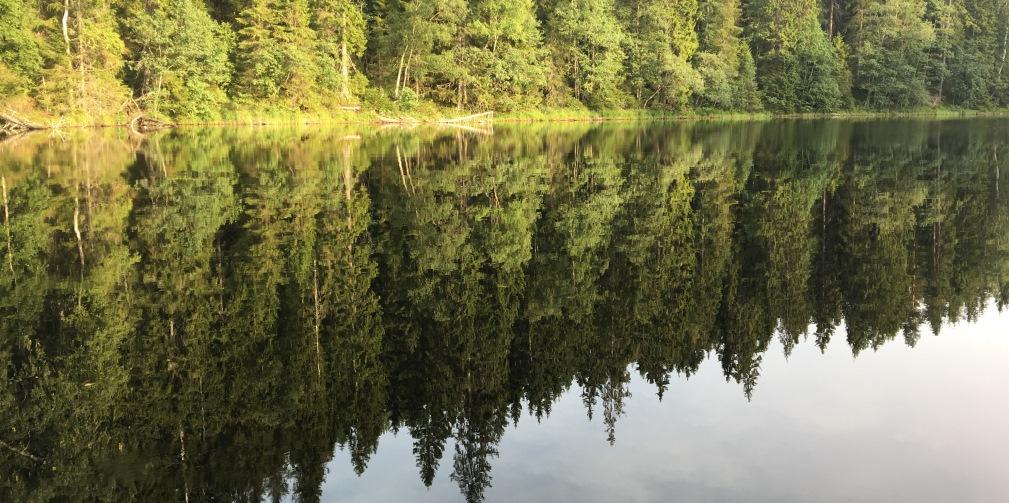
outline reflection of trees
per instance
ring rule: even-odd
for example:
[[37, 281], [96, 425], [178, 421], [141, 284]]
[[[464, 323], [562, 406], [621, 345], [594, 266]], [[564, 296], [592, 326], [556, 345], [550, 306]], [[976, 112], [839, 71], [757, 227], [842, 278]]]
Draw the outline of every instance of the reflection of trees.
[[690, 376], [710, 354], [749, 396], [756, 387], [762, 355], [776, 337], [788, 352], [810, 334], [822, 349], [843, 322], [853, 352], [876, 348], [899, 335], [912, 345], [926, 326], [936, 333], [946, 320], [975, 319], [993, 297], [1001, 307], [1009, 301], [1009, 205], [999, 177], [1006, 161], [1005, 124], [789, 122], [782, 123], [572, 127], [531, 132], [504, 128], [485, 138], [455, 131], [379, 132], [358, 138], [341, 131], [181, 132], [145, 139], [139, 149], [112, 134], [89, 142], [36, 140], [3, 152], [0, 167], [6, 194], [0, 241], [0, 418], [8, 427], [0, 437], [0, 499], [16, 501], [63, 499], [239, 500], [283, 497], [316, 501], [335, 447], [349, 450], [353, 471], [363, 472], [386, 430], [409, 431], [421, 480], [431, 485], [445, 456], [451, 456], [449, 475], [468, 501], [480, 501], [492, 482], [491, 467], [506, 426], [528, 412], [543, 419], [563, 393], [576, 386], [590, 416], [615, 442], [633, 368], [663, 393], [673, 374]]

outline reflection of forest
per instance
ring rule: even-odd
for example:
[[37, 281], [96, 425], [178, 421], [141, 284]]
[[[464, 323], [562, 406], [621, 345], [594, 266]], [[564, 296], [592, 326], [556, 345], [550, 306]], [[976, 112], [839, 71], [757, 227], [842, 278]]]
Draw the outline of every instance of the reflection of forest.
[[757, 384], [761, 355], [776, 336], [788, 351], [808, 335], [822, 348], [844, 320], [849, 345], [857, 353], [899, 336], [914, 345], [924, 324], [936, 333], [945, 320], [976, 317], [989, 301], [1009, 302], [1009, 200], [999, 189], [999, 171], [1009, 155], [1006, 121], [869, 123], [803, 122], [500, 129], [491, 137], [444, 131], [374, 133], [357, 140], [344, 133], [189, 131], [137, 141], [106, 136], [67, 140], [31, 137], [0, 147], [3, 200], [0, 289], [0, 500], [241, 501], [292, 494], [299, 500], [316, 500], [335, 445], [351, 450], [354, 470], [363, 472], [384, 431], [409, 431], [421, 480], [429, 485], [439, 467], [450, 472], [466, 499], [479, 501], [491, 481], [490, 464], [506, 426], [524, 413], [545, 417], [560, 394], [576, 385], [590, 415], [601, 415], [612, 443], [632, 367], [662, 391], [673, 375], [690, 375], [710, 353], [748, 395]]

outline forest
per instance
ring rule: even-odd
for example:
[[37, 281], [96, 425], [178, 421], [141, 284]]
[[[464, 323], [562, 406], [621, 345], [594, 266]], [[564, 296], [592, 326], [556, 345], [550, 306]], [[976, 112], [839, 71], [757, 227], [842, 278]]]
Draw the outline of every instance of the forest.
[[1009, 306], [1009, 196], [999, 188], [1009, 155], [1006, 121], [833, 121], [666, 122], [644, 129], [628, 123], [500, 126], [492, 136], [440, 129], [366, 128], [355, 141], [343, 130], [252, 128], [179, 129], [138, 139], [122, 129], [76, 130], [66, 136], [31, 135], [7, 147], [0, 174], [5, 220], [0, 230], [0, 419], [0, 501], [317, 501], [336, 446], [349, 451], [352, 471], [365, 472], [385, 432], [398, 431], [412, 440], [419, 485], [447, 473], [468, 502], [480, 502], [493, 479], [492, 463], [511, 424], [548, 418], [562, 394], [579, 394], [589, 418], [600, 423], [599, 442], [619, 442], [631, 373], [641, 374], [661, 398], [670, 384], [694, 374], [709, 357], [745, 396], [759, 395], [763, 354], [814, 344], [822, 350], [834, 340], [857, 356], [894, 342], [913, 346], [950, 324]]
[[1009, 106], [1009, 70], [1005, 69], [1009, 42], [1009, 0], [0, 0], [0, 106], [53, 121], [101, 123], [138, 113], [175, 120], [210, 121], [245, 111], [288, 113], [366, 110], [423, 116], [450, 109], [492, 111], [645, 109], [675, 113], [761, 111], [779, 113], [942, 108], [982, 110]]

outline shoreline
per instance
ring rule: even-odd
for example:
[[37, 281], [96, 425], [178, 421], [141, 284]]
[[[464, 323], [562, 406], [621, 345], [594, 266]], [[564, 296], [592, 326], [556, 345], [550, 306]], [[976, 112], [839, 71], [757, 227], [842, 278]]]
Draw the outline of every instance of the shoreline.
[[[768, 112], [705, 112], [669, 113], [651, 110], [631, 109], [605, 110], [549, 109], [519, 112], [492, 113], [491, 118], [479, 117], [472, 120], [458, 119], [446, 114], [415, 116], [403, 115], [393, 121], [383, 118], [377, 111], [367, 110], [356, 112], [296, 112], [275, 114], [240, 111], [235, 113], [236, 117], [202, 121], [186, 120], [175, 122], [163, 122], [164, 126], [140, 131], [149, 132], [165, 129], [203, 127], [309, 126], [328, 125], [373, 125], [387, 127], [446, 126], [481, 124], [496, 124], [601, 123], [608, 122], [662, 121], [691, 122], [721, 121], [818, 120], [834, 119], [843, 120], [872, 120], [908, 118], [943, 119], [990, 117], [1009, 117], [1009, 109], [979, 110], [938, 108], [887, 111], [851, 110], [832, 112], [778, 113]], [[91, 123], [54, 120], [39, 121], [38, 115], [27, 115], [33, 118], [35, 127], [21, 132], [73, 129], [132, 128], [132, 120]], [[468, 114], [472, 112], [462, 111], [457, 113]]]

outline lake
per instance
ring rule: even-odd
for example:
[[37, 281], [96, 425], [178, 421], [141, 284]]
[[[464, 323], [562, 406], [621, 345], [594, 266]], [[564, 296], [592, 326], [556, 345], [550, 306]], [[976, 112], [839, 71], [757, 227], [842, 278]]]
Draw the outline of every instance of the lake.
[[759, 122], [572, 123], [423, 127], [190, 128], [139, 136], [113, 129], [28, 135], [0, 143], [3, 205], [0, 268], [0, 501], [305, 501], [348, 502], [490, 501], [991, 502], [1009, 499], [1009, 184], [1009, 118], [952, 120], [778, 120]]

